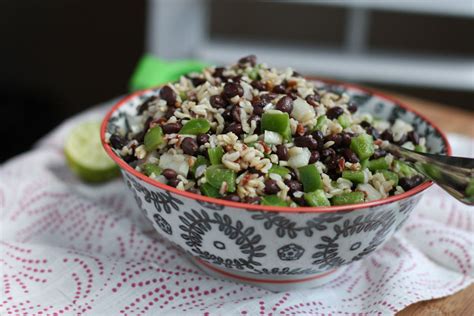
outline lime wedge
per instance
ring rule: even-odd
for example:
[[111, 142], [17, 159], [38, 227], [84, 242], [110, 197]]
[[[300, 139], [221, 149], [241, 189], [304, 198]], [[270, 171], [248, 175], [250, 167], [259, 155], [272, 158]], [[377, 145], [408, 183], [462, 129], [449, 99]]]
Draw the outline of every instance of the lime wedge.
[[110, 179], [119, 174], [119, 169], [115, 163], [106, 153], [102, 146], [100, 138], [100, 122], [86, 122], [77, 126], [71, 131], [66, 140], [64, 151], [70, 169], [82, 179], [89, 182], [102, 182]]

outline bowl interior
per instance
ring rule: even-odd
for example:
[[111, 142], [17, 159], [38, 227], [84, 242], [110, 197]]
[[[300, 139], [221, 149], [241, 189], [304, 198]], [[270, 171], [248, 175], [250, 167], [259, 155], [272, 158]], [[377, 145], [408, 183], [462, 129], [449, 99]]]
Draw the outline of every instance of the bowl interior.
[[[432, 123], [427, 118], [411, 109], [397, 100], [374, 91], [357, 86], [339, 83], [330, 83], [318, 80], [314, 80], [317, 87], [336, 92], [348, 94], [353, 102], [357, 104], [361, 113], [370, 113], [377, 119], [386, 120], [392, 122], [397, 119], [401, 119], [413, 125], [418, 134], [425, 137], [428, 151], [435, 154], [451, 154], [451, 149], [445, 135]], [[431, 181], [426, 182], [402, 194], [375, 201], [351, 205], [311, 208], [270, 207], [234, 202], [211, 198], [188, 192], [181, 191], [144, 176], [137, 172], [120, 158], [108, 145], [104, 143], [105, 149], [122, 168], [151, 184], [189, 198], [202, 200], [204, 202], [235, 207], [259, 210], [295, 212], [331, 212], [349, 210], [383, 204], [403, 199], [423, 191], [431, 185]], [[136, 120], [136, 107], [149, 97], [159, 93], [159, 87], [138, 92], [126, 98], [117, 104], [109, 113], [104, 120], [101, 132], [102, 141], [106, 131], [111, 134], [120, 131], [140, 132], [131, 128], [137, 125], [132, 123]]]

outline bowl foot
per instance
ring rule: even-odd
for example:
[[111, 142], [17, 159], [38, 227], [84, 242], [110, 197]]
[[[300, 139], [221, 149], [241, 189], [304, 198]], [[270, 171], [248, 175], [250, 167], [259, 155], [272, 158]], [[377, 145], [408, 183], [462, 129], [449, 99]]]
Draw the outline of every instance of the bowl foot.
[[278, 292], [299, 289], [306, 289], [318, 287], [331, 282], [344, 273], [346, 267], [337, 268], [323, 272], [319, 274], [304, 275], [300, 276], [290, 275], [263, 275], [233, 270], [220, 266], [214, 265], [192, 256], [188, 256], [189, 258], [196, 266], [207, 274], [213, 277], [254, 285], [274, 292]]

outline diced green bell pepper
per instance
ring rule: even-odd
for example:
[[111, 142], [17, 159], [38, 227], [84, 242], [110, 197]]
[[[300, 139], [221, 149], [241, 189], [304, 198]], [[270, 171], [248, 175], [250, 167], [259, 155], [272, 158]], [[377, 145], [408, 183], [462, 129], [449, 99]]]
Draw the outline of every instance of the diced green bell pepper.
[[394, 163], [394, 168], [393, 166], [394, 171], [398, 173], [398, 175], [402, 176], [403, 177], [410, 177], [416, 174], [417, 172], [407, 164], [399, 160], [395, 160]]
[[219, 189], [217, 189], [208, 183], [205, 183], [201, 185], [200, 190], [203, 195], [215, 198], [217, 198], [221, 196], [219, 192]]
[[368, 163], [368, 169], [372, 171], [373, 172], [377, 170], [385, 170], [389, 168], [389, 164], [388, 163], [384, 157], [382, 157], [377, 159], [371, 160]]
[[321, 177], [319, 172], [315, 165], [309, 165], [302, 167], [298, 168], [299, 172], [300, 179], [303, 185], [304, 192], [312, 192], [318, 189], [322, 189], [323, 185]]
[[261, 200], [261, 205], [278, 206], [288, 206], [288, 203], [280, 198], [276, 195], [266, 195], [268, 196], [263, 196]]
[[210, 128], [210, 123], [205, 119], [199, 118], [201, 119], [192, 119], [185, 124], [181, 129], [178, 134], [194, 135], [203, 134], [208, 132]]
[[274, 163], [270, 169], [269, 169], [268, 173], [270, 174], [272, 173], [280, 175], [281, 177], [285, 177], [286, 175], [290, 173], [290, 170], [284, 167], [275, 164]]
[[360, 161], [360, 166], [361, 164], [362, 169], [364, 169], [368, 168], [369, 159], [364, 159]]
[[342, 177], [345, 179], [349, 180], [354, 183], [365, 183], [366, 181], [366, 176], [364, 172], [362, 171], [358, 171], [346, 170], [342, 172]]
[[357, 136], [353, 138], [352, 138], [350, 147], [357, 155], [361, 160], [366, 159], [372, 156], [373, 155], [375, 150], [374, 147], [372, 136], [367, 134], [361, 134]]
[[197, 168], [202, 165], [209, 165], [209, 161], [203, 156], [202, 155], [198, 155], [196, 160], [194, 164], [191, 169], [193, 175], [195, 175], [196, 171]]
[[398, 185], [399, 178], [397, 174], [388, 170], [378, 170], [377, 173], [381, 173], [384, 176], [385, 180], [389, 181], [393, 181], [395, 187], [396, 186]]
[[313, 192], [304, 193], [304, 198], [307, 203], [311, 206], [331, 206], [330, 202], [325, 195], [325, 194], [323, 190], [317, 190]]
[[156, 176], [160, 175], [162, 170], [161, 169], [158, 165], [150, 163], [147, 163], [141, 166], [141, 167], [144, 173], [148, 176], [155, 174]]
[[427, 152], [427, 150], [426, 146], [420, 145], [415, 145], [415, 150], [416, 152], [425, 153]]
[[224, 151], [222, 147], [218, 146], [219, 147], [210, 148], [208, 149], [208, 153], [209, 159], [212, 165], [217, 165], [221, 164], [221, 161], [224, 154]]
[[286, 140], [291, 140], [291, 129], [290, 124], [289, 117], [288, 113], [278, 112], [266, 112], [262, 114], [261, 124], [261, 128], [262, 134], [265, 130], [272, 131], [278, 133]]
[[325, 124], [327, 120], [327, 116], [325, 115], [321, 115], [323, 116], [318, 117], [316, 124], [313, 129], [313, 131], [320, 130], [321, 130], [323, 125]]
[[473, 197], [474, 195], [474, 179], [470, 179], [470, 181], [467, 187], [466, 186], [465, 194], [469, 197]]
[[207, 168], [205, 174], [208, 183], [218, 190], [221, 188], [223, 182], [227, 182], [227, 192], [234, 192], [236, 189], [235, 182], [236, 178], [236, 174], [232, 170], [224, 168], [222, 165], [214, 165]]
[[363, 192], [355, 191], [356, 192], [351, 192], [340, 194], [342, 195], [337, 195], [332, 198], [332, 204], [335, 205], [340, 205], [355, 204], [364, 202], [364, 198], [365, 196]]
[[156, 126], [154, 127], [149, 129], [145, 135], [144, 139], [144, 143], [145, 149], [148, 152], [155, 150], [159, 147], [159, 145], [163, 143], [163, 132], [160, 126]]
[[343, 128], [349, 127], [351, 123], [349, 116], [347, 114], [343, 114], [339, 116], [337, 120], [342, 127]]

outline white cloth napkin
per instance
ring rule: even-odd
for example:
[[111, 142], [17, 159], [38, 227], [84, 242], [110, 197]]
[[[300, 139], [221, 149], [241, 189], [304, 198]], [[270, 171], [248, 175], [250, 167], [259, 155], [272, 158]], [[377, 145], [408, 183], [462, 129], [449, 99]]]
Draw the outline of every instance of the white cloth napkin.
[[[183, 254], [159, 236], [150, 226], [124, 193], [126, 188], [120, 179], [101, 185], [90, 186], [81, 183], [67, 169], [62, 152], [62, 144], [67, 131], [78, 121], [101, 117], [105, 110], [103, 106], [67, 121], [40, 142], [36, 148], [7, 162], [0, 167], [0, 294], [0, 314], [27, 315], [147, 315], [283, 315], [392, 314], [415, 302], [447, 296], [464, 288], [473, 282], [473, 233], [474, 227], [473, 210], [455, 200], [436, 187], [429, 189], [402, 230], [383, 247], [367, 258], [352, 265], [344, 275], [325, 287], [279, 293], [274, 293], [255, 287], [209, 277], [186, 260]], [[474, 157], [474, 143], [472, 139], [456, 135], [449, 135], [455, 154]]]

